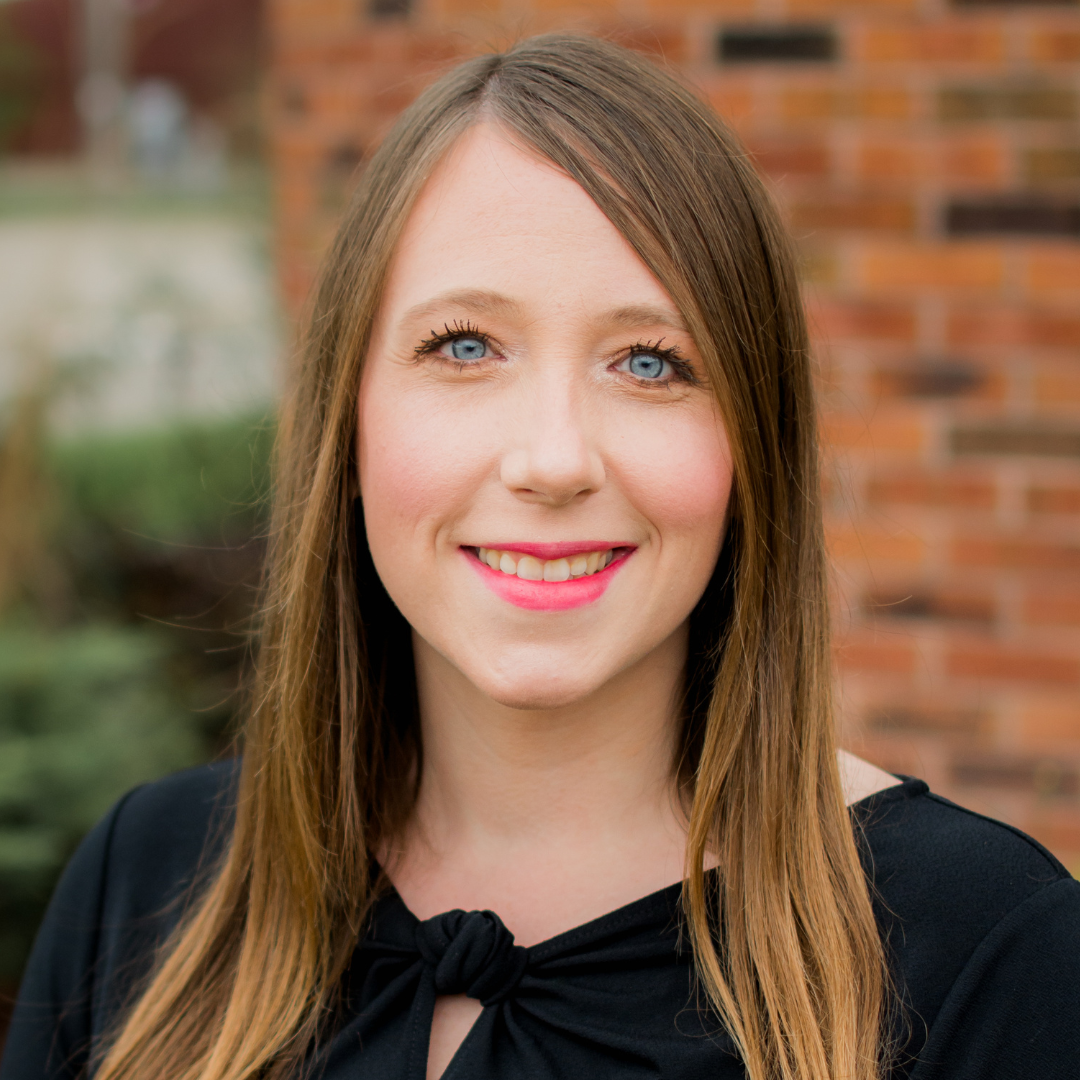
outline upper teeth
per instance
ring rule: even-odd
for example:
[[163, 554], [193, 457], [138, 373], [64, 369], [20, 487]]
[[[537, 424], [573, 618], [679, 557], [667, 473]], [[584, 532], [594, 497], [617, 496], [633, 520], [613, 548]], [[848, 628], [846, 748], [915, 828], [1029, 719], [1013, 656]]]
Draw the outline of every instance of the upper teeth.
[[569, 557], [545, 561], [515, 552], [481, 547], [477, 549], [479, 559], [490, 567], [508, 575], [515, 575], [523, 580], [558, 582], [593, 574], [610, 564], [614, 556], [613, 549], [577, 554]]

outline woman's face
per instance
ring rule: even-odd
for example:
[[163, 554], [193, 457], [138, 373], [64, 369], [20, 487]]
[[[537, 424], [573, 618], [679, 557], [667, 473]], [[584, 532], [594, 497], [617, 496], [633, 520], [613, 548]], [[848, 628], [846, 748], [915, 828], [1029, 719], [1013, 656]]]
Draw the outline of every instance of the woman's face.
[[425, 185], [395, 253], [365, 366], [359, 405], [360, 480], [368, 540], [379, 577], [417, 635], [488, 697], [516, 708], [554, 708], [579, 702], [657, 650], [682, 641], [688, 616], [707, 585], [722, 543], [732, 472], [726, 436], [695, 345], [667, 292], [579, 185], [517, 146], [491, 124], [481, 124], [462, 137]]

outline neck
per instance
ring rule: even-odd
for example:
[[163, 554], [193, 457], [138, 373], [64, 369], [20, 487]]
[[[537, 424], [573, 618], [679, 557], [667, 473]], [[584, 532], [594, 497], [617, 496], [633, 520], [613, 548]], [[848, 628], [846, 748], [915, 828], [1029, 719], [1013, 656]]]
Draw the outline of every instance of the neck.
[[503, 705], [486, 696], [421, 639], [414, 640], [421, 714], [423, 762], [418, 801], [410, 826], [393, 851], [383, 851], [384, 863], [409, 906], [422, 917], [453, 907], [491, 907], [518, 923], [514, 930], [536, 940], [548, 927], [546, 915], [534, 912], [529, 896], [551, 883], [594, 895], [580, 897], [581, 910], [550, 914], [555, 923], [591, 912], [597, 914], [680, 879], [686, 841], [672, 773], [678, 732], [678, 706], [686, 655], [686, 631], [682, 631], [584, 700], [557, 708], [521, 709]]
[[570, 833], [623, 830], [630, 818], [653, 815], [672, 800], [678, 701], [685, 661], [685, 634], [681, 632], [587, 698], [558, 708], [520, 709], [490, 699], [421, 639], [415, 642], [424, 754], [417, 818], [430, 842], [437, 848], [464, 842], [506, 845], [558, 842]]

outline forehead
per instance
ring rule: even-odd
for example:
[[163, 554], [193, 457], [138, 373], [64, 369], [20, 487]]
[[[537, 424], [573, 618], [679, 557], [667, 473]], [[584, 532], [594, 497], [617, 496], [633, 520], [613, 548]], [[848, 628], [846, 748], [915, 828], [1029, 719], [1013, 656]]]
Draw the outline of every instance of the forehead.
[[446, 293], [479, 289], [497, 292], [523, 304], [540, 303], [574, 307], [600, 305], [608, 307], [637, 303], [672, 306], [664, 289], [621, 234], [577, 183], [553, 166], [517, 145], [492, 122], [471, 127], [451, 148], [426, 183], [410, 215], [392, 262], [384, 303], [391, 308], [407, 308]]

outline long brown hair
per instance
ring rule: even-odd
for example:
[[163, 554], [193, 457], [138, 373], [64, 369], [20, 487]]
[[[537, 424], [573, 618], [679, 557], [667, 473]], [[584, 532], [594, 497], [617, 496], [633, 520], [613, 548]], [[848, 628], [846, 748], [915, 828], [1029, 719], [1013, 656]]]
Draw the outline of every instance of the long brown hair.
[[[583, 37], [551, 34], [463, 63], [431, 87], [406, 111], [364, 171], [322, 273], [312, 308], [306, 350], [280, 425], [272, 538], [256, 685], [247, 728], [235, 826], [221, 867], [163, 952], [152, 978], [113, 1036], [97, 1080], [227, 1080], [288, 1074], [322, 1029], [374, 897], [373, 851], [404, 824], [415, 795], [417, 736], [408, 632], [374, 575], [355, 520], [357, 395], [366, 345], [394, 244], [422, 184], [456, 137], [480, 119], [491, 120], [577, 181], [632, 245], [678, 305], [700, 350], [727, 427], [736, 472], [729, 533], [714, 579], [694, 616], [686, 714], [680, 761], [690, 798], [684, 908], [702, 988], [738, 1045], [751, 1080], [869, 1080], [879, 1074], [885, 975], [881, 947], [838, 775], [832, 729], [826, 590], [810, 360], [793, 262], [777, 215], [734, 136], [695, 95], [651, 63], [622, 47]], [[719, 861], [716, 874], [703, 871], [707, 850]]]

